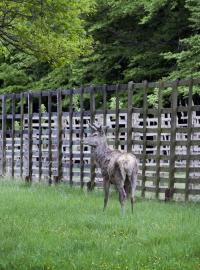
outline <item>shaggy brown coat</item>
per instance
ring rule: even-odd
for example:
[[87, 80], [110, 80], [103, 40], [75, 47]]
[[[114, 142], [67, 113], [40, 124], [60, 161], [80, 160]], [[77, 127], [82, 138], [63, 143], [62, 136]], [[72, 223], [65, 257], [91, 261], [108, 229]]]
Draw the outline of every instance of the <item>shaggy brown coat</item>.
[[103, 179], [105, 196], [104, 199], [104, 211], [107, 206], [110, 184], [114, 184], [119, 192], [119, 199], [123, 213], [124, 211], [124, 203], [126, 198], [126, 194], [128, 191], [128, 186], [130, 186], [130, 190], [131, 206], [133, 212], [134, 195], [136, 186], [138, 169], [137, 161], [135, 156], [131, 153], [125, 153], [118, 150], [113, 150], [108, 147], [107, 140], [105, 133], [105, 128], [101, 126], [93, 125], [89, 125], [92, 129], [93, 133], [89, 136], [85, 138], [83, 142], [95, 148], [94, 152], [96, 161], [100, 168], [102, 173]]

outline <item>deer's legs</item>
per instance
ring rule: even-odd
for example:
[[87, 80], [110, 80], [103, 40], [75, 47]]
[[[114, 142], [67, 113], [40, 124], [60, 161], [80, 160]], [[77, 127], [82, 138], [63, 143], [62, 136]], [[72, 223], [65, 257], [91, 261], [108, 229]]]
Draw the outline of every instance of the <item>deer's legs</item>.
[[109, 194], [110, 182], [107, 180], [105, 178], [103, 183], [104, 185], [104, 206], [103, 210], [105, 210], [107, 206]]
[[133, 172], [133, 173], [130, 179], [131, 187], [130, 200], [131, 198], [131, 208], [133, 214], [133, 212], [134, 198], [136, 186], [137, 178], [137, 173]]
[[119, 192], [119, 202], [120, 200], [122, 214], [124, 214], [125, 210], [124, 209], [126, 197], [126, 193], [124, 189], [124, 187], [122, 187]]
[[116, 186], [119, 193], [119, 200], [121, 207], [122, 214], [124, 214], [124, 208], [126, 197], [126, 193], [124, 189], [123, 183], [119, 183], [121, 184], [117, 184]]

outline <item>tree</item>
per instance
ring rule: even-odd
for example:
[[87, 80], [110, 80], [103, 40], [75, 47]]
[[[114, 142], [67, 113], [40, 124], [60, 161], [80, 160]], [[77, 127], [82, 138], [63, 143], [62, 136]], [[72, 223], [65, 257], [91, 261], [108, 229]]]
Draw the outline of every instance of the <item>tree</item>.
[[64, 65], [56, 67], [55, 66], [51, 66], [48, 62], [40, 61], [35, 57], [31, 55], [28, 55], [22, 52], [11, 51], [6, 57], [0, 54], [0, 93], [8, 93], [25, 91], [30, 90], [35, 91], [39, 90], [52, 89], [56, 89], [60, 87], [72, 87], [71, 81], [73, 78], [71, 65]]
[[[138, 82], [145, 80], [154, 81], [164, 78], [174, 79], [200, 75], [199, 71], [200, 55], [199, 23], [200, 3], [196, 0], [98, 0], [94, 9], [92, 0], [83, 0], [77, 1], [67, 0], [49, 1], [36, 1], [8, 0], [0, 3], [0, 11], [3, 3], [7, 2], [7, 7], [13, 3], [14, 7], [22, 2], [25, 7], [20, 13], [26, 14], [28, 10], [33, 13], [32, 19], [20, 17], [19, 22], [19, 28], [16, 23], [12, 22], [14, 28], [5, 28], [15, 42], [14, 46], [24, 51], [19, 53], [19, 49], [11, 50], [7, 57], [0, 59], [0, 91], [18, 91], [30, 89], [34, 90], [43, 89], [55, 89], [59, 87], [73, 87], [90, 84], [97, 84], [133, 81]], [[40, 12], [39, 3], [44, 6], [44, 15]], [[25, 29], [24, 33], [19, 31], [22, 24]], [[141, 93], [137, 93], [136, 101], [140, 99]], [[51, 63], [62, 64], [56, 66]], [[5, 41], [1, 41], [7, 44], [10, 41]], [[44, 23], [45, 28], [40, 29]], [[34, 32], [35, 27], [38, 31]]]
[[175, 53], [171, 51], [165, 54], [164, 55], [166, 59], [172, 60], [172, 59], [176, 61], [176, 69], [170, 74], [170, 78], [183, 78], [200, 77], [200, 2], [197, 0], [187, 0], [185, 5], [186, 9], [190, 12], [189, 15], [189, 22], [190, 30], [189, 35], [181, 39], [179, 45], [179, 52]]
[[189, 12], [185, 5], [185, 0], [139, 0], [125, 0], [99, 0], [97, 5], [96, 12], [91, 14], [88, 19], [88, 28], [95, 42], [93, 54], [87, 58], [85, 62], [86, 69], [83, 74], [83, 81], [92, 81], [95, 83], [103, 83], [133, 80], [137, 82], [141, 81], [145, 79], [151, 80], [157, 80], [170, 74], [174, 68], [175, 59], [166, 59], [162, 54], [169, 51], [175, 53], [179, 51], [179, 40], [187, 36], [189, 29], [189, 20], [188, 22]]
[[87, 34], [84, 28], [84, 22], [83, 15], [92, 10], [93, 0], [81, 0], [77, 1], [71, 0], [2, 0], [0, 3], [0, 42], [1, 46], [8, 48], [11, 46], [30, 55], [35, 55], [38, 59], [49, 62], [52, 64], [57, 64], [70, 63], [90, 50], [91, 39]]

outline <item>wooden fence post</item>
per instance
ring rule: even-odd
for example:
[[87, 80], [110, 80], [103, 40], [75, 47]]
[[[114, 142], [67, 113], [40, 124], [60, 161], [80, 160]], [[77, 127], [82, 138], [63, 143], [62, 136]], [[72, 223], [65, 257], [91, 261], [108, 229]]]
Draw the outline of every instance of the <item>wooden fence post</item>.
[[117, 84], [116, 87], [115, 91], [116, 101], [115, 116], [116, 116], [115, 125], [115, 149], [118, 149], [119, 147], [119, 84]]
[[57, 183], [61, 181], [62, 177], [62, 105], [61, 94], [61, 90], [58, 90], [57, 93], [57, 177], [55, 181]]
[[190, 174], [190, 169], [191, 151], [191, 144], [192, 126], [192, 105], [193, 87], [193, 79], [190, 79], [189, 86], [188, 104], [188, 117], [187, 138], [187, 149], [186, 166], [186, 175], [185, 192], [185, 201], [188, 201], [189, 196], [189, 192]]
[[5, 94], [3, 94], [2, 99], [2, 176], [5, 176], [6, 174], [6, 133], [7, 127], [6, 123], [7, 117], [7, 112], [6, 107], [7, 95]]
[[[93, 124], [95, 120], [95, 91], [94, 87], [91, 87], [90, 90], [90, 120], [91, 124]], [[95, 170], [96, 166], [95, 165], [94, 150], [92, 148], [91, 150], [91, 167], [90, 171], [91, 179], [91, 189], [93, 189], [95, 184], [95, 177], [96, 175]]]
[[23, 175], [23, 164], [24, 166], [23, 158], [24, 148], [23, 141], [24, 129], [24, 125], [23, 127], [24, 123], [24, 94], [23, 91], [20, 95], [20, 176], [22, 179]]
[[49, 183], [51, 186], [52, 182], [52, 127], [51, 123], [52, 109], [52, 94], [50, 90], [48, 93], [48, 160], [49, 164], [48, 162]]
[[83, 160], [84, 156], [83, 157], [84, 153], [83, 152], [84, 148], [83, 143], [82, 143], [84, 131], [83, 123], [83, 119], [84, 113], [83, 114], [84, 108], [83, 104], [84, 98], [83, 100], [84, 89], [85, 88], [81, 87], [80, 100], [80, 176], [81, 188], [83, 188], [84, 184], [84, 158]]
[[39, 95], [39, 116], [38, 114], [39, 120], [38, 137], [39, 140], [38, 145], [38, 150], [39, 154], [38, 159], [38, 171], [39, 169], [38, 175], [39, 181], [41, 181], [42, 175], [42, 106], [41, 108], [42, 104], [42, 92], [40, 92]]
[[169, 174], [169, 188], [170, 194], [171, 194], [169, 199], [172, 199], [173, 197], [174, 184], [175, 180], [175, 168], [176, 152], [175, 154], [176, 148], [176, 129], [177, 115], [177, 111], [178, 93], [178, 88], [177, 90], [178, 85], [178, 81], [175, 81], [172, 86], [171, 105], [171, 126], [170, 145], [170, 164], [169, 169], [170, 167]]
[[103, 88], [103, 125], [106, 126], [107, 124], [107, 85], [104, 85]]
[[160, 158], [161, 140], [161, 129], [162, 111], [162, 100], [163, 82], [161, 81], [159, 82], [158, 95], [158, 102], [157, 115], [158, 121], [157, 132], [156, 153], [156, 173], [155, 186], [156, 192], [155, 196], [158, 200], [159, 197], [159, 193], [160, 173]]
[[31, 182], [32, 180], [32, 164], [33, 166], [32, 159], [32, 145], [33, 135], [32, 123], [33, 109], [33, 103], [32, 94], [30, 91], [28, 94], [28, 177], [27, 181]]
[[133, 92], [133, 83], [132, 81], [128, 83], [128, 103], [127, 120], [127, 150], [128, 152], [132, 152], [132, 122], [133, 106], [132, 102]]
[[70, 184], [72, 187], [73, 183], [73, 92], [74, 91], [70, 90], [70, 95], [69, 112], [69, 178]]
[[14, 174], [15, 158], [15, 148], [14, 150], [15, 144], [15, 112], [16, 108], [15, 104], [16, 100], [16, 95], [14, 92], [12, 95], [12, 117], [11, 134], [11, 149], [12, 147], [11, 152], [12, 150], [11, 159], [11, 174], [12, 178], [14, 178]]
[[147, 155], [146, 151], [147, 141], [147, 116], [148, 108], [147, 97], [148, 83], [149, 82], [145, 81], [143, 83], [144, 87], [143, 85], [143, 145], [142, 162], [142, 190], [141, 194], [143, 198], [145, 196], [145, 192], [146, 188], [145, 189], [146, 175], [145, 176], [146, 169], [146, 163]]

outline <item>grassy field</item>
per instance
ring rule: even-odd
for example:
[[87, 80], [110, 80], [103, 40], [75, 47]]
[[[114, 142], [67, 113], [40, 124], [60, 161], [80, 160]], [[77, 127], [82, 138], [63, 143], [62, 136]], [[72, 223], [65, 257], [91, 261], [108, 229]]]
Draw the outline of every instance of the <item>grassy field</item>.
[[137, 200], [135, 205], [134, 214], [131, 214], [129, 202], [126, 206], [125, 216], [121, 216], [116, 194], [111, 194], [108, 208], [106, 212], [102, 212], [103, 196], [101, 190], [89, 194], [76, 188], [71, 188], [64, 186], [51, 187], [39, 185], [27, 186], [22, 183], [0, 182], [0, 269], [15, 269], [19, 270], [28, 269], [36, 270], [45, 269], [95, 269], [113, 269], [164, 270], [187, 270], [200, 269], [200, 204], [163, 203], [154, 201], [147, 201]]

